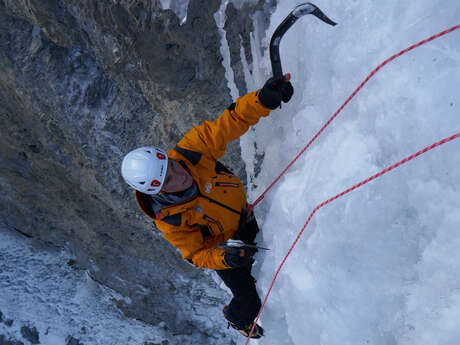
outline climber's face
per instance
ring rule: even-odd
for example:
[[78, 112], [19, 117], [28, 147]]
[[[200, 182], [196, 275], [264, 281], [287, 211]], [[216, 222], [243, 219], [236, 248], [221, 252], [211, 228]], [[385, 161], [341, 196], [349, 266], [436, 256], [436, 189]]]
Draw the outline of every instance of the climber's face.
[[169, 159], [165, 179], [161, 191], [167, 193], [171, 193], [180, 192], [185, 190], [192, 186], [193, 182], [193, 178], [185, 168], [179, 163], [173, 159]]

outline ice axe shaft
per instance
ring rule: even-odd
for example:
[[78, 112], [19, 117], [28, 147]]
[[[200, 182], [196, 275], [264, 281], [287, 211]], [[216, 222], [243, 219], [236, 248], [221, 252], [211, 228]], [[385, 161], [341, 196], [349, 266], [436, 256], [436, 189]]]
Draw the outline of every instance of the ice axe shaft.
[[272, 66], [273, 76], [277, 79], [283, 77], [283, 73], [281, 63], [279, 52], [280, 41], [283, 36], [296, 21], [304, 15], [311, 14], [315, 16], [324, 22], [335, 27], [336, 23], [330, 19], [315, 5], [311, 3], [307, 2], [308, 3], [303, 3], [295, 7], [277, 28], [272, 36], [270, 44], [270, 57]]

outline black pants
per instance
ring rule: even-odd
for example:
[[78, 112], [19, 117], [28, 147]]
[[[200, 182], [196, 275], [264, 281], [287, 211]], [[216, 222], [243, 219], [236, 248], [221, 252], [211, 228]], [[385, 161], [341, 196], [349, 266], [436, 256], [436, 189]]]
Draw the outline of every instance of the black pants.
[[252, 324], [258, 313], [261, 306], [261, 301], [258, 295], [256, 288], [255, 280], [252, 276], [249, 268], [232, 268], [234, 269], [216, 270], [217, 273], [224, 282], [227, 287], [232, 291], [233, 297], [226, 312], [230, 321], [239, 326], [242, 327]]
[[[231, 322], [241, 327], [252, 324], [261, 306], [261, 302], [256, 289], [255, 279], [251, 276], [251, 267], [245, 267], [243, 268], [235, 268], [223, 270], [216, 270], [217, 273], [224, 282], [227, 287], [232, 291], [233, 297], [229, 305], [226, 313]], [[241, 218], [240, 222], [239, 229], [234, 238], [241, 240], [246, 243], [254, 243], [255, 238], [259, 230], [255, 216], [248, 219]]]

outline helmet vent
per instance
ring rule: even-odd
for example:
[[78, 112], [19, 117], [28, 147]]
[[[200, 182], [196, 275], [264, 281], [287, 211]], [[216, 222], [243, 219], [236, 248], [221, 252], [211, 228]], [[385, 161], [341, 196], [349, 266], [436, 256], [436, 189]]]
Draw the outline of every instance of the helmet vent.
[[145, 181], [141, 181], [143, 182], [138, 182], [139, 184], [144, 185], [145, 183]]
[[152, 152], [150, 150], [146, 150], [147, 153], [151, 154]]

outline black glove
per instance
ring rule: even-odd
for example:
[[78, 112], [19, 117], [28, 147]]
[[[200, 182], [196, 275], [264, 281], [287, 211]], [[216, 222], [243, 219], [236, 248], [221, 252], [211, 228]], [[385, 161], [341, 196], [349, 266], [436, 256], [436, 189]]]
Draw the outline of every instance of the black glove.
[[[252, 211], [244, 210], [241, 215], [239, 222], [239, 226], [237, 231], [235, 235], [234, 235], [232, 239], [240, 240], [243, 242], [250, 244], [256, 244], [254, 241], [258, 232], [259, 232], [259, 228], [253, 212]], [[253, 248], [249, 248], [256, 254], [257, 249]]]
[[226, 264], [233, 268], [244, 267], [250, 267], [254, 262], [252, 251], [248, 247], [244, 246], [240, 247], [235, 247], [225, 246], [225, 252], [224, 257]]
[[273, 77], [267, 80], [263, 87], [259, 92], [258, 97], [261, 103], [265, 106], [271, 109], [275, 109], [281, 106], [281, 100], [285, 103], [289, 102], [294, 92], [293, 85], [289, 82], [290, 78], [290, 74], [286, 74], [286, 76], [276, 79]]

